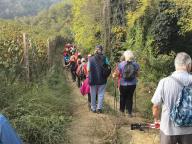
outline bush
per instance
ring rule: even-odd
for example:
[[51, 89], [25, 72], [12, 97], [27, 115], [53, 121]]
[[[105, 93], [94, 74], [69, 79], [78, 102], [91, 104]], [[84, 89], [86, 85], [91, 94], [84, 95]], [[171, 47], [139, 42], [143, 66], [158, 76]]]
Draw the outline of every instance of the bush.
[[18, 93], [12, 94], [9, 95], [15, 97], [13, 103], [10, 103], [11, 97], [7, 99], [7, 105], [4, 106], [2, 112], [6, 117], [8, 117], [12, 124], [16, 129], [18, 133], [21, 137], [23, 141], [27, 143], [40, 144], [54, 144], [69, 143], [69, 140], [66, 134], [66, 131], [72, 119], [70, 115], [71, 115], [72, 111], [70, 106], [71, 102], [70, 89], [66, 84], [62, 75], [55, 71], [48, 76], [48, 80], [38, 84], [33, 84], [28, 91], [24, 91], [17, 96]]

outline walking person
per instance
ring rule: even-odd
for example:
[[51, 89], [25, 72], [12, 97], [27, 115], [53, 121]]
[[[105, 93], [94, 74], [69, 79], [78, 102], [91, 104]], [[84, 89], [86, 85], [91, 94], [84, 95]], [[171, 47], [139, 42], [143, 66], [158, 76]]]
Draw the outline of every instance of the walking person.
[[[176, 57], [174, 62], [175, 64], [175, 71], [169, 76], [160, 80], [160, 81], [155, 92], [151, 101], [152, 101], [153, 105], [152, 109], [155, 123], [159, 121], [159, 117], [160, 107], [162, 106], [161, 118], [160, 131], [160, 143], [163, 144], [191, 144], [192, 142], [192, 118], [191, 120], [192, 115], [191, 110], [192, 112], [192, 108], [191, 104], [192, 102], [191, 98], [187, 103], [184, 102], [185, 98], [189, 98], [192, 96], [191, 93], [187, 93], [188, 94], [184, 97], [180, 97], [181, 95], [179, 94], [185, 94], [184, 90], [184, 86], [188, 86], [192, 84], [192, 75], [189, 73], [191, 70], [192, 61], [190, 56], [186, 53], [184, 52], [180, 52], [182, 53], [178, 53]], [[176, 114], [176, 110], [174, 113], [174, 107], [178, 105], [176, 104], [179, 100], [180, 101], [179, 106], [179, 110], [180, 108], [182, 116], [179, 120], [180, 124], [182, 124], [186, 126], [179, 125], [176, 122], [171, 115], [172, 114]], [[184, 104], [185, 106], [186, 107], [182, 107], [180, 104]], [[189, 123], [190, 126], [185, 125]]]
[[124, 55], [124, 60], [119, 63], [115, 72], [113, 75], [113, 77], [117, 77], [119, 78], [120, 102], [120, 110], [122, 113], [123, 114], [125, 113], [125, 109], [127, 109], [129, 119], [130, 118], [132, 117], [133, 95], [136, 87], [137, 82], [137, 78], [139, 71], [140, 67], [138, 63], [136, 62], [135, 61], [134, 55], [132, 51], [128, 50], [126, 51], [125, 51], [123, 55]]
[[70, 66], [71, 76], [74, 83], [76, 80], [76, 71], [77, 67], [76, 60], [74, 55], [73, 54], [70, 58], [69, 64], [68, 65]]
[[[88, 65], [88, 75], [90, 88], [91, 98], [91, 111], [94, 112], [102, 113], [103, 105], [104, 95], [107, 81], [107, 77], [103, 74], [104, 70], [103, 65], [109, 65], [109, 62], [106, 56], [103, 55], [103, 48], [101, 45], [97, 45], [95, 49], [95, 55], [89, 58]], [[96, 95], [98, 95], [98, 103], [96, 107], [96, 104]]]

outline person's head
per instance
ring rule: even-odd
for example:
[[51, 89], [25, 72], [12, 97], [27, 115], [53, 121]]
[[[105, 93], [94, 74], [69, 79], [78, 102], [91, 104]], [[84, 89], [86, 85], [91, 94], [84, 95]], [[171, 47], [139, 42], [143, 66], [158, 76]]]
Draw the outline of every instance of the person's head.
[[84, 59], [83, 57], [81, 60], [81, 63], [85, 63], [86, 61], [85, 57]]
[[191, 70], [191, 66], [192, 62], [191, 58], [188, 54], [184, 52], [181, 52], [177, 54], [174, 62], [176, 71], [178, 70], [182, 70], [190, 72]]
[[81, 63], [81, 59], [78, 58], [77, 61], [78, 65], [82, 64]]
[[103, 47], [101, 45], [97, 45], [95, 48], [95, 53], [98, 54], [102, 54], [103, 51]]
[[134, 55], [132, 51], [128, 50], [126, 51], [125, 51], [123, 55], [125, 59], [125, 61], [133, 61], [134, 59]]
[[73, 54], [70, 58], [71, 61], [76, 61], [76, 59], [74, 55]]
[[125, 61], [125, 56], [123, 54], [120, 58], [120, 62]]

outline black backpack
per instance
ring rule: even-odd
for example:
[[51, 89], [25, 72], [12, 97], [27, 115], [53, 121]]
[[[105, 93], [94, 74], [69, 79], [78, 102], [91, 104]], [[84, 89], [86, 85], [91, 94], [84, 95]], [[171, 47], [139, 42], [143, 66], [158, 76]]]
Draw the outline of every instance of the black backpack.
[[106, 58], [105, 56], [101, 56], [99, 60], [97, 56], [96, 59], [97, 63], [98, 62], [102, 69], [102, 75], [104, 78], [108, 78], [109, 77], [111, 73], [111, 69], [110, 65], [104, 63], [106, 62], [104, 62]]
[[111, 69], [110, 65], [106, 64], [103, 64], [102, 68], [103, 70], [102, 69], [102, 74], [104, 78], [108, 78], [109, 77], [111, 73]]
[[126, 80], [126, 81], [130, 81], [134, 79], [136, 75], [136, 69], [134, 64], [132, 63], [134, 62], [130, 62], [128, 61], [125, 66], [123, 71], [122, 78]]

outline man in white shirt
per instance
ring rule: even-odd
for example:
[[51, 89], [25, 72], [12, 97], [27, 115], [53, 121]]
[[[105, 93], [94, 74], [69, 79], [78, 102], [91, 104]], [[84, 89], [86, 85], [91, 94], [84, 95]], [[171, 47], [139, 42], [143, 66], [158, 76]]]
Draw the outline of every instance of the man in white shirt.
[[159, 115], [161, 104], [162, 106], [161, 118], [160, 131], [160, 138], [161, 144], [192, 144], [192, 127], [181, 127], [175, 126], [171, 119], [170, 118], [169, 113], [170, 115], [170, 109], [174, 106], [176, 101], [177, 101], [179, 94], [182, 90], [183, 87], [177, 82], [172, 78], [171, 78], [172, 76], [184, 84], [182, 85], [187, 85], [192, 84], [192, 76], [189, 72], [191, 71], [191, 66], [192, 62], [191, 58], [188, 54], [184, 52], [179, 52], [181, 53], [178, 53], [175, 59], [175, 67], [176, 71], [172, 73], [171, 77], [162, 78], [159, 83], [157, 88], [154, 94], [152, 99], [153, 107], [152, 109], [155, 122], [159, 122]]

